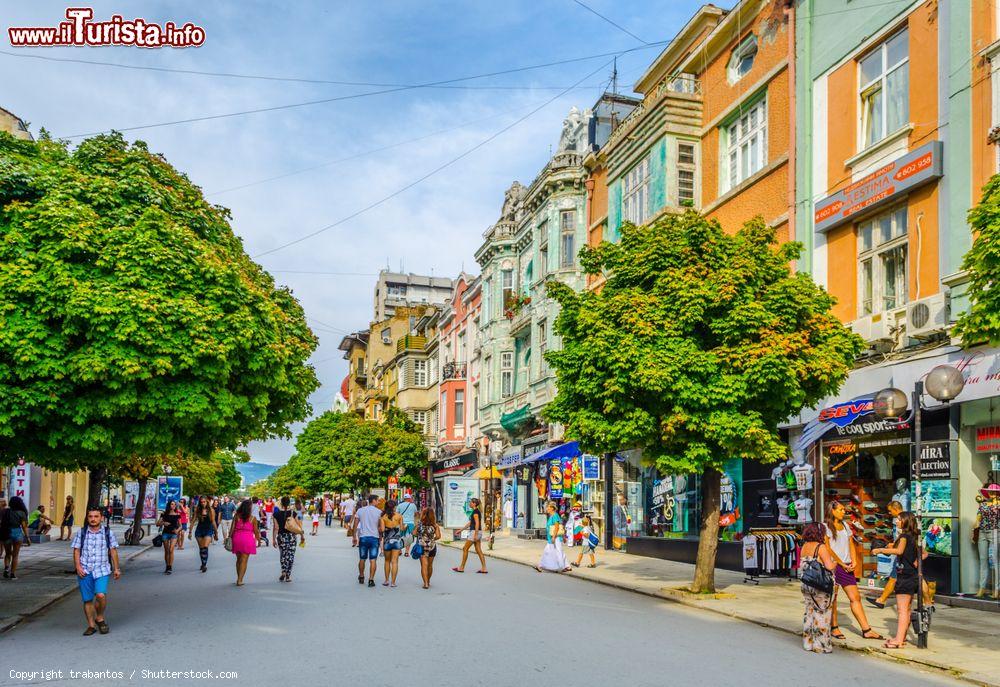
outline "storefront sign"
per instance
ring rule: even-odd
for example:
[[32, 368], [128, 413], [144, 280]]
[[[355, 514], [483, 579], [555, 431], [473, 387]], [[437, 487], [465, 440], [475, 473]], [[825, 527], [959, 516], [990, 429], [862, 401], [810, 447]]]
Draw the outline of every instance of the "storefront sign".
[[549, 498], [556, 500], [563, 498], [563, 470], [562, 459], [554, 459], [549, 462]]
[[838, 425], [834, 427], [835, 433], [839, 436], [861, 436], [903, 431], [910, 428], [910, 423], [902, 423], [896, 420], [878, 418], [874, 413], [862, 417], [862, 421], [856, 422], [843, 426]]
[[832, 444], [828, 446], [828, 451], [830, 456], [847, 455], [853, 455], [857, 450], [857, 446], [852, 443], [847, 443], [843, 444]]
[[520, 464], [523, 460], [520, 451], [518, 450], [502, 456], [496, 464], [497, 468], [502, 470], [513, 467]]
[[434, 475], [441, 475], [453, 472], [463, 472], [475, 465], [476, 461], [476, 453], [469, 451], [467, 452], [436, 461], [434, 464]]
[[819, 418], [820, 422], [829, 422], [841, 428], [845, 427], [851, 424], [860, 417], [873, 411], [873, 400], [861, 400], [842, 403], [823, 409], [820, 413]]
[[[921, 447], [920, 476], [922, 480], [934, 480], [941, 479], [948, 480], [951, 476], [950, 451], [949, 442], [923, 443]], [[917, 467], [915, 463], [912, 465], [913, 475], [917, 475]]]
[[583, 478], [585, 481], [590, 480], [598, 480], [600, 475], [599, 457], [585, 454], [582, 458], [583, 464]]
[[1000, 452], [1000, 426], [984, 426], [976, 428], [976, 451], [982, 453], [993, 453]]
[[815, 232], [821, 233], [846, 222], [859, 215], [891, 202], [914, 188], [941, 177], [943, 173], [943, 144], [939, 141], [933, 141], [883, 166], [836, 193], [816, 203], [814, 218]]
[[31, 482], [31, 464], [24, 461], [24, 459], [19, 459], [17, 465], [14, 467], [11, 488], [11, 495], [20, 497], [24, 500], [25, 504], [30, 504]]

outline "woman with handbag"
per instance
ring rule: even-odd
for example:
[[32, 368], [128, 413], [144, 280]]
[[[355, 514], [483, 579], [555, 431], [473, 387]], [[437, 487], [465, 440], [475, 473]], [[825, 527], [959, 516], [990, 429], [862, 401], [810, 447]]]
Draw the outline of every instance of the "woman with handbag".
[[547, 528], [547, 543], [543, 551], [539, 565], [535, 567], [538, 572], [545, 570], [553, 572], [568, 572], [572, 571], [562, 550], [562, 544], [565, 528], [557, 511], [556, 503], [550, 500], [545, 508], [548, 515]]
[[437, 550], [437, 541], [441, 539], [442, 535], [441, 529], [437, 522], [433, 508], [427, 507], [419, 515], [414, 532], [415, 544], [411, 551], [412, 556], [420, 561], [423, 589], [429, 589], [433, 570], [433, 565]]
[[384, 510], [381, 520], [383, 534], [382, 539], [382, 549], [385, 557], [383, 586], [396, 587], [396, 580], [398, 575], [399, 559], [404, 547], [403, 536], [403, 516], [396, 512], [397, 502], [391, 499], [385, 503]]
[[801, 591], [805, 607], [803, 626], [803, 649], [817, 653], [832, 653], [831, 633], [833, 609], [833, 574], [836, 564], [829, 549], [824, 543], [824, 531], [818, 523], [812, 523], [804, 526], [800, 565], [801, 575]]
[[164, 574], [168, 575], [172, 574], [172, 566], [174, 555], [174, 549], [180, 527], [180, 515], [177, 510], [177, 503], [173, 500], [168, 501], [157, 522], [156, 525], [162, 529], [159, 535], [161, 539], [164, 553], [165, 566]]
[[296, 535], [304, 542], [304, 532], [295, 510], [290, 509], [290, 499], [287, 495], [280, 499], [280, 508], [275, 508], [272, 514], [272, 544], [279, 549], [279, 557], [281, 569], [280, 582], [290, 582], [296, 547]]

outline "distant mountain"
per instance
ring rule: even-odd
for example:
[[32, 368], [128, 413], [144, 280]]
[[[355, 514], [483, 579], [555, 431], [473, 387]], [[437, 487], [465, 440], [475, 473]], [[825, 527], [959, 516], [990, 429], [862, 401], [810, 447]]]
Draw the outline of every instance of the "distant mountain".
[[280, 466], [251, 462], [237, 463], [236, 468], [243, 476], [245, 485], [248, 486], [271, 475]]

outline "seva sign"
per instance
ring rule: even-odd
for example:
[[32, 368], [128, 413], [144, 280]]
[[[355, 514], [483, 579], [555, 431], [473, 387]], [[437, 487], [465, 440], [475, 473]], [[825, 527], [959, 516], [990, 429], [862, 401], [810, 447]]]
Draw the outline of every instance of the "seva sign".
[[814, 217], [815, 232], [823, 233], [860, 215], [895, 200], [903, 194], [943, 175], [943, 144], [939, 141], [932, 141], [881, 167], [838, 192], [816, 203]]

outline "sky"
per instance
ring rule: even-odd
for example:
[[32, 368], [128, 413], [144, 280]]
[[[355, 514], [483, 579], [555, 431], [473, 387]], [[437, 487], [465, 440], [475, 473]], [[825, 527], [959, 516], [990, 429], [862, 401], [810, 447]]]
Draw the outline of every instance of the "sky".
[[[287, 80], [340, 81], [401, 85], [424, 84], [627, 50], [617, 60], [620, 92], [626, 93], [663, 47], [644, 44], [670, 40], [702, 3], [694, 0], [586, 0], [591, 11], [574, 0], [360, 1], [172, 0], [168, 2], [99, 1], [69, 5], [93, 7], [96, 21], [115, 14], [157, 22], [193, 23], [205, 29], [204, 45], [188, 49], [121, 47], [13, 48], [3, 36], [0, 59], [0, 105], [26, 120], [35, 135], [42, 127], [77, 144], [84, 135], [119, 128], [129, 140], [142, 139], [203, 189], [209, 201], [231, 208], [233, 226], [249, 253], [298, 297], [320, 342], [312, 360], [322, 385], [310, 398], [315, 414], [329, 409], [348, 368], [337, 347], [344, 334], [368, 327], [376, 275], [381, 268], [442, 276], [479, 272], [473, 256], [485, 230], [497, 219], [506, 190], [514, 179], [529, 184], [557, 145], [563, 119], [571, 107], [590, 108], [607, 86], [613, 73], [610, 56], [452, 83], [448, 88], [416, 88], [365, 96], [394, 86], [345, 85]], [[4, 4], [4, 26], [54, 26], [64, 19], [66, 3], [38, 0]], [[254, 461], [281, 465], [295, 452], [292, 440], [270, 440], [249, 445]], [[245, 115], [150, 127], [158, 124], [345, 96], [349, 99]], [[399, 191], [495, 135], [492, 140], [421, 182]], [[137, 69], [34, 58], [29, 55], [151, 68]], [[157, 69], [226, 73], [285, 80], [176, 73]], [[339, 222], [336, 226], [282, 249], [283, 245]], [[355, 213], [390, 196], [368, 212]]]

